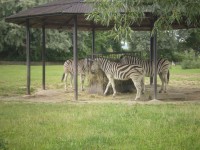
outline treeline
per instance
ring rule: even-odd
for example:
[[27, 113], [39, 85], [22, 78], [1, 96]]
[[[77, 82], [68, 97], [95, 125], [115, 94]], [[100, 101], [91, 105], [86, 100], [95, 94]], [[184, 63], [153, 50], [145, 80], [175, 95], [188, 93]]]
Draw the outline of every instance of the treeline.
[[[16, 0], [9, 0], [5, 1], [0, 1], [0, 60], [9, 60], [22, 61], [26, 60], [26, 52], [25, 45], [26, 41], [25, 37], [25, 28], [14, 24], [10, 24], [5, 22], [5, 17], [9, 16], [22, 10], [48, 2], [53, 0], [26, 0], [22, 1]], [[158, 56], [161, 57], [167, 58], [171, 61], [177, 62], [181, 62], [187, 59], [189, 55], [196, 59], [199, 57], [200, 49], [200, 29], [191, 29], [189, 30], [181, 30], [159, 31], [157, 40], [158, 46]], [[127, 39], [115, 40], [116, 35], [110, 34], [110, 32], [97, 31], [95, 39], [95, 51], [98, 52], [133, 51], [141, 51], [144, 58], [149, 58], [150, 46], [150, 32], [143, 31], [141, 32], [132, 31], [131, 36]], [[71, 31], [59, 30], [54, 30], [46, 29], [46, 53], [47, 61], [63, 61], [69, 58], [73, 57], [72, 39], [72, 35]], [[81, 58], [91, 54], [92, 48], [92, 37], [91, 32], [78, 31], [78, 52], [79, 58]], [[31, 29], [31, 61], [41, 61], [42, 38], [41, 29]], [[128, 49], [123, 49], [121, 42], [124, 43], [124, 42], [128, 43]]]
[[[26, 0], [22, 1], [16, 0], [10, 0], [6, 1], [0, 1], [0, 38], [1, 36], [0, 43], [0, 60], [15, 60], [24, 61], [26, 58], [26, 51], [25, 47], [26, 43], [26, 38], [25, 27], [19, 26], [14, 24], [6, 23], [5, 21], [5, 17], [9, 16], [22, 10], [48, 2], [53, 0]], [[72, 39], [72, 35], [71, 31], [61, 30], [54, 30], [46, 29], [46, 55], [47, 61], [63, 61], [73, 56]], [[96, 46], [95, 48], [97, 52], [104, 52], [110, 49], [114, 49], [116, 51], [121, 51], [121, 45], [120, 41], [113, 40], [114, 35], [111, 35], [107, 32], [97, 32], [95, 40]], [[41, 61], [42, 38], [41, 29], [31, 29], [31, 61]], [[84, 57], [87, 55], [91, 54], [92, 44], [91, 40], [92, 38], [91, 32], [83, 32], [79, 31], [78, 34], [78, 51], [79, 57]]]

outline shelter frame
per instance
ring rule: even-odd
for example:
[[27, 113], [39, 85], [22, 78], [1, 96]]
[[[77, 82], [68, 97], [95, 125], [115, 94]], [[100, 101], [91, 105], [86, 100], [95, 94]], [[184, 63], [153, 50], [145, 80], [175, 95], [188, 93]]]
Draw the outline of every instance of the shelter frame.
[[[92, 31], [92, 58], [95, 51], [95, 31], [100, 30], [108, 30], [112, 28], [113, 24], [108, 25], [110, 26], [104, 26], [100, 24], [95, 24], [94, 22], [86, 20], [85, 14], [92, 12], [93, 8], [92, 3], [88, 3], [83, 0], [58, 0], [60, 1], [55, 1], [42, 5], [25, 10], [18, 13], [5, 18], [5, 21], [8, 22], [18, 24], [26, 27], [26, 54], [27, 76], [27, 94], [29, 95], [31, 91], [30, 89], [31, 80], [30, 82], [31, 77], [31, 73], [30, 50], [30, 28], [42, 28], [42, 89], [46, 89], [45, 83], [46, 81], [45, 68], [46, 42], [45, 29], [73, 29], [73, 49], [74, 71], [75, 69], [74, 76], [74, 99], [78, 100], [77, 67], [77, 57], [78, 53], [77, 44], [77, 30], [80, 29], [88, 30]], [[153, 32], [155, 33], [151, 35], [150, 42], [150, 59], [153, 60], [154, 74], [154, 86], [153, 99], [157, 99], [157, 71], [156, 73], [157, 67], [156, 63], [157, 61], [157, 32]], [[133, 30], [140, 31], [152, 31], [156, 17], [155, 15], [150, 12], [144, 12], [145, 16], [139, 24], [135, 23], [130, 26]], [[178, 29], [193, 28], [197, 26], [193, 25], [189, 26], [184, 21], [180, 22], [172, 22], [172, 29]], [[150, 82], [152, 84], [152, 78]]]

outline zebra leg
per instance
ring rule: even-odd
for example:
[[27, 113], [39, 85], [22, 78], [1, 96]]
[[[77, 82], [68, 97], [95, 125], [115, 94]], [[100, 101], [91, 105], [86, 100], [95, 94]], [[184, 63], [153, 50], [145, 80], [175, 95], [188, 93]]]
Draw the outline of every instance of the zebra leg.
[[145, 76], [141, 81], [142, 88], [141, 92], [142, 92], [143, 95], [145, 91], [145, 86], [144, 81], [145, 83]]
[[161, 88], [159, 92], [160, 93], [162, 93], [164, 85], [164, 79], [162, 73], [160, 73], [159, 76], [161, 80], [162, 83]]
[[115, 83], [113, 78], [110, 78], [110, 82], [112, 86], [113, 90], [113, 96], [117, 95], [116, 94]]
[[65, 73], [64, 79], [65, 85], [65, 90], [67, 90], [67, 81], [68, 73]]
[[83, 84], [84, 86], [85, 74], [82, 74], [80, 75], [81, 79], [81, 91], [84, 91]]
[[164, 78], [164, 93], [167, 93], [167, 85], [168, 81], [167, 77], [167, 73], [166, 73], [163, 78]]
[[133, 82], [136, 88], [137, 93], [136, 94], [135, 100], [141, 99], [140, 98], [142, 86], [141, 85], [142, 80], [141, 82], [142, 79], [138, 81], [139, 80], [136, 80], [132, 79]]
[[74, 74], [70, 73], [71, 77], [71, 81], [70, 84], [71, 84], [71, 88], [73, 88], [73, 75]]
[[110, 79], [107, 85], [105, 90], [104, 95], [106, 95], [108, 91], [108, 89], [111, 84]]

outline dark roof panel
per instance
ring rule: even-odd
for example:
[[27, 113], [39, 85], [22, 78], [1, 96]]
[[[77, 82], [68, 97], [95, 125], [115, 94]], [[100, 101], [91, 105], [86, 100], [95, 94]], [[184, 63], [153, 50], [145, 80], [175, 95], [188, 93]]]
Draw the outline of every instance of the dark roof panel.
[[90, 13], [92, 10], [92, 5], [88, 3], [87, 4], [85, 3], [75, 3], [70, 5], [72, 6], [68, 8], [63, 10], [63, 13], [83, 13], [81, 14]]
[[7, 19], [16, 18], [26, 17], [33, 16], [47, 15], [51, 14], [68, 13], [78, 13], [76, 14], [84, 13], [88, 13], [92, 11], [92, 7], [90, 3], [83, 2], [83, 0], [60, 0], [55, 2], [54, 2], [39, 6], [28, 9], [20, 12], [14, 15], [7, 17]]
[[49, 6], [47, 7], [54, 5], [62, 5], [74, 3], [84, 2], [84, 0], [56, 0], [58, 1], [53, 1], [46, 4], [44, 4], [37, 7], [44, 7]]

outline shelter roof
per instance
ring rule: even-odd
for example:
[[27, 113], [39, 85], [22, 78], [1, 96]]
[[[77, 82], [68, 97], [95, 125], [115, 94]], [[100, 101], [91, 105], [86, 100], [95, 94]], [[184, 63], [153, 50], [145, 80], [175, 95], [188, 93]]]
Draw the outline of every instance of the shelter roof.
[[[35, 28], [41, 28], [44, 23], [46, 28], [52, 28], [57, 29], [68, 28], [70, 29], [73, 25], [73, 19], [75, 15], [77, 15], [78, 27], [79, 28], [89, 30], [93, 27], [98, 30], [104, 30], [109, 29], [112, 27], [112, 23], [110, 26], [103, 26], [99, 24], [95, 24], [94, 22], [86, 20], [86, 14], [92, 11], [93, 10], [92, 3], [86, 2], [83, 0], [58, 0], [49, 3], [31, 8], [10, 16], [6, 18], [6, 22], [14, 23], [19, 25], [26, 26], [26, 20], [29, 19], [30, 23], [30, 27]], [[152, 21], [154, 18], [153, 14], [148, 12], [145, 12], [145, 16], [140, 23], [136, 23], [131, 26], [134, 30], [151, 30], [152, 28]], [[172, 26], [175, 29], [188, 28], [186, 24], [184, 23], [178, 23], [174, 22]]]

